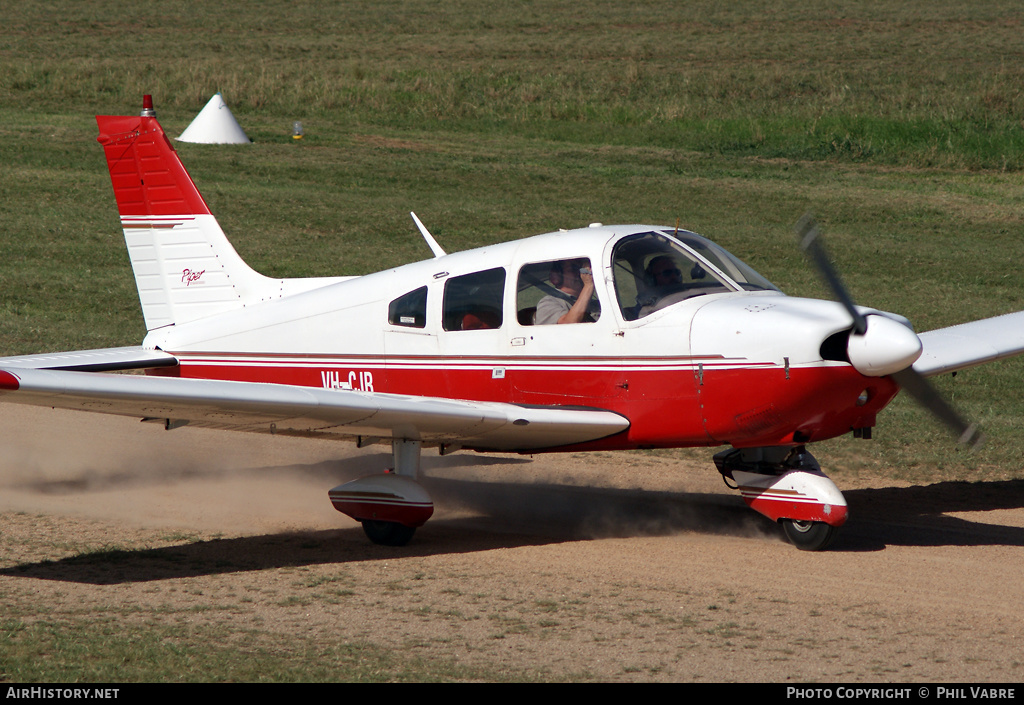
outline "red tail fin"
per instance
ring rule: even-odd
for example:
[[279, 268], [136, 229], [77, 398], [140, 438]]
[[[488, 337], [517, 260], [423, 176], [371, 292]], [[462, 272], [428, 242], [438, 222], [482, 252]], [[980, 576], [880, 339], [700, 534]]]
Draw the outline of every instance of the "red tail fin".
[[100, 132], [98, 141], [103, 145], [119, 211], [122, 216], [210, 214], [209, 210], [155, 117], [143, 116], [136, 117], [96, 116]]

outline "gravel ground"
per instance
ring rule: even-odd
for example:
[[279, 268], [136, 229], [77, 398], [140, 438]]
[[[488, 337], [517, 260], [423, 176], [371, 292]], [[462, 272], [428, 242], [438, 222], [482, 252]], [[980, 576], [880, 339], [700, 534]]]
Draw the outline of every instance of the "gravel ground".
[[[737, 495], [725, 488], [709, 460], [693, 466], [654, 455], [602, 453], [523, 457], [425, 453], [423, 470], [438, 511], [407, 548], [391, 549], [370, 545], [354, 522], [333, 510], [325, 493], [334, 485], [384, 468], [389, 459], [386, 445], [357, 450], [354, 445], [181, 429], [170, 432], [132, 420], [0, 405], [7, 440], [0, 468], [0, 594], [46, 604], [53, 613], [124, 608], [144, 621], [170, 615], [287, 635], [366, 643], [518, 677], [620, 681], [1018, 682], [1024, 678], [1024, 612], [1020, 599], [1024, 575], [1024, 481], [899, 486], [886, 479], [858, 478], [858, 487], [844, 487], [852, 517], [831, 551], [811, 554], [792, 549], [774, 525], [745, 508]], [[53, 560], [80, 553], [83, 547], [158, 548], [127, 562]], [[184, 560], [159, 560], [163, 549]]]

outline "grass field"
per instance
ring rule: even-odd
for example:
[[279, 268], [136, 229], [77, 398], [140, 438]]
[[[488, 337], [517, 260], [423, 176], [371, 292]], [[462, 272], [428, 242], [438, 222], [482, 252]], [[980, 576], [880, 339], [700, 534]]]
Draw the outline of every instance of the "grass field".
[[[136, 113], [143, 93], [152, 93], [167, 134], [179, 134], [213, 93], [220, 90], [255, 144], [239, 148], [180, 144], [182, 158], [239, 252], [258, 270], [277, 276], [359, 274], [429, 256], [407, 215], [414, 209], [448, 252], [596, 221], [677, 223], [717, 240], [792, 295], [828, 296], [793, 244], [792, 225], [807, 209], [819, 215], [839, 268], [859, 303], [902, 313], [923, 330], [1024, 308], [1019, 266], [1024, 215], [1024, 62], [1019, 3], [999, 0], [983, 4], [931, 1], [818, 3], [809, 7], [780, 2], [524, 2], [498, 6], [480, 1], [258, 2], [222, 5], [171, 2], [130, 4], [94, 1], [0, 4], [0, 353], [9, 354], [138, 343], [145, 332], [92, 115]], [[991, 480], [1023, 476], [1024, 363], [1008, 361], [936, 381], [966, 415], [984, 426], [990, 442], [972, 455], [958, 450], [926, 415], [902, 398], [881, 415], [873, 443], [839, 439], [814, 450], [837, 473], [877, 472], [916, 482], [953, 478]], [[292, 121], [302, 119], [307, 137], [298, 144], [290, 138]]]

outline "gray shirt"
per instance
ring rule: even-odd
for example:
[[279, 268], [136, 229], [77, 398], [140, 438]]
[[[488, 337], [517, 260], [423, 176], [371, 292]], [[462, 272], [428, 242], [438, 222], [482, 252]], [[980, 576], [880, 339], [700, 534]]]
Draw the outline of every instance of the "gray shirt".
[[[576, 299], [570, 300], [552, 295], [547, 295], [538, 302], [534, 319], [535, 325], [546, 325], [557, 324], [559, 319], [571, 310]], [[597, 302], [592, 300], [589, 305], [587, 314], [594, 322], [599, 318], [600, 310]]]

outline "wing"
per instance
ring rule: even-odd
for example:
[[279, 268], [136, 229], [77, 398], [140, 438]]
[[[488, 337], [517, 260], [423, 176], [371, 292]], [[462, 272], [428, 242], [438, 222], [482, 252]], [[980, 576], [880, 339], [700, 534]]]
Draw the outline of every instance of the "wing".
[[134, 375], [105, 374], [4, 365], [7, 360], [0, 360], [0, 401], [137, 417], [165, 424], [168, 429], [184, 425], [255, 432], [326, 437], [393, 437], [460, 446], [478, 450], [527, 451], [579, 443], [612, 435], [629, 428], [629, 420], [615, 413], [596, 409], [521, 406], [504, 403], [477, 402], [273, 384]]
[[923, 352], [912, 368], [925, 377], [955, 371], [1024, 353], [1024, 311], [925, 332], [918, 335], [923, 345]]

